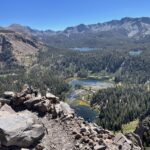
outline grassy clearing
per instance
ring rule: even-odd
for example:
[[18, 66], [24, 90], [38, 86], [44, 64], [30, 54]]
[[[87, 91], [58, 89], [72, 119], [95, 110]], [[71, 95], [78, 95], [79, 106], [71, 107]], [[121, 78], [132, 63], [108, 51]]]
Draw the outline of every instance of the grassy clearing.
[[81, 100], [79, 102], [80, 107], [81, 106], [89, 106], [90, 105], [89, 102]]
[[75, 100], [74, 102], [73, 100], [73, 105], [78, 106], [88, 106], [89, 108], [90, 104], [88, 101], [80, 100]]
[[134, 132], [139, 122], [138, 118], [137, 120], [135, 120], [123, 125], [122, 126], [123, 133], [125, 133]]
[[[122, 132], [121, 130], [117, 131], [114, 131], [114, 133], [115, 135], [119, 133], [123, 132], [123, 134], [127, 133], [134, 132], [137, 126], [138, 126], [139, 120], [138, 119], [133, 121], [132, 121], [126, 124], [123, 124], [122, 127]], [[113, 132], [113, 131], [112, 130], [112, 132]], [[149, 150], [150, 150], [150, 149], [149, 148]]]

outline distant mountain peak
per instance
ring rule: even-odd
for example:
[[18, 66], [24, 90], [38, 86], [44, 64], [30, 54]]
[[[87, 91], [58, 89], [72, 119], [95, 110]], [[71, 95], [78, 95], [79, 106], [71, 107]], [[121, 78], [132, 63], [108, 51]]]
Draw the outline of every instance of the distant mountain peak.
[[11, 25], [6, 28], [6, 29], [11, 30], [17, 32], [19, 32], [25, 34], [29, 34], [34, 30], [30, 28], [31, 27], [21, 25], [19, 24], [11, 24]]

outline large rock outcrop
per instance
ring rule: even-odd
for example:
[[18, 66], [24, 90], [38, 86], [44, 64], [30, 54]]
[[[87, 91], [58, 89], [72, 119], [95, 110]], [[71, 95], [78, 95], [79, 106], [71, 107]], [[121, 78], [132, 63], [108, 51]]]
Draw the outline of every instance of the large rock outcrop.
[[[1, 113], [4, 115], [0, 115], [0, 142], [2, 143], [2, 147], [4, 146], [6, 147], [14, 145], [20, 147], [20, 148], [32, 146], [31, 150], [142, 150], [142, 146], [137, 137], [135, 136], [126, 136], [122, 134], [115, 135], [111, 132], [93, 123], [86, 122], [83, 118], [77, 117], [74, 112], [67, 103], [59, 101], [59, 98], [49, 92], [46, 93], [46, 96], [42, 96], [38, 91], [26, 85], [23, 90], [19, 93], [11, 92], [5, 92], [4, 97], [0, 99], [1, 105]], [[10, 110], [12, 106], [15, 111]], [[31, 111], [22, 111], [25, 109], [29, 110]], [[6, 150], [12, 150], [10, 147]], [[43, 131], [45, 127], [45, 132]], [[41, 140], [42, 135], [44, 135]], [[16, 111], [20, 111], [16, 113]]]
[[141, 146], [140, 148], [138, 144], [137, 146], [135, 145], [134, 145], [133, 141], [132, 141], [128, 139], [127, 138], [126, 136], [121, 133], [120, 133], [116, 135], [114, 139], [114, 143], [120, 146], [119, 147], [119, 148], [125, 150], [131, 150], [129, 149], [137, 150], [141, 150]]
[[[38, 142], [37, 141], [41, 139], [44, 134], [44, 128], [42, 124], [40, 123], [39, 122], [37, 117], [30, 112], [29, 111], [25, 111], [17, 113], [16, 113], [9, 109], [8, 108], [7, 110], [5, 105], [5, 109], [1, 109], [0, 114], [0, 137], [1, 145], [8, 146], [9, 146], [28, 147], [33, 145]], [[4, 110], [6, 109], [7, 111]]]

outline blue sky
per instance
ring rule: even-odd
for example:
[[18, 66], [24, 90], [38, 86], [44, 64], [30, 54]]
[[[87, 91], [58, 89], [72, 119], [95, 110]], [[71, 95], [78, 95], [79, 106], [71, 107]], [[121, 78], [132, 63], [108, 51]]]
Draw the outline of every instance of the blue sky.
[[99, 22], [103, 22], [128, 16], [129, 17], [138, 17], [145, 16], [150, 17], [150, 0], [1, 0], [0, 5], [1, 5], [0, 12], [0, 26], [7, 26], [13, 23], [17, 23], [19, 24], [31, 26], [33, 28], [44, 30], [46, 29], [61, 30], [69, 26], [73, 26], [82, 23], [86, 24], [90, 24]]

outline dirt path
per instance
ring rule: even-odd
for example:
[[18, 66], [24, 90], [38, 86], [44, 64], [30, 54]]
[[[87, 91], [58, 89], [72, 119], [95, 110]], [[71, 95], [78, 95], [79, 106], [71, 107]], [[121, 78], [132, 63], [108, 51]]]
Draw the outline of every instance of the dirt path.
[[59, 121], [55, 120], [47, 120], [46, 116], [45, 118], [42, 118], [41, 120], [46, 128], [47, 128], [47, 133], [43, 139], [42, 138], [42, 142], [44, 146], [46, 149], [47, 150], [74, 150], [74, 142], [73, 135], [72, 137], [70, 133], [69, 132], [71, 131], [67, 130], [67, 126], [64, 127]]

